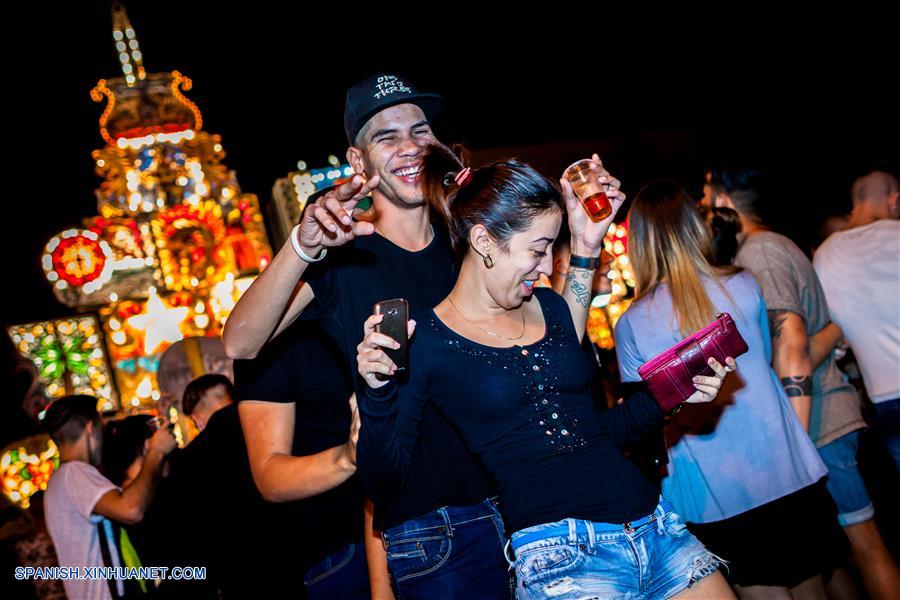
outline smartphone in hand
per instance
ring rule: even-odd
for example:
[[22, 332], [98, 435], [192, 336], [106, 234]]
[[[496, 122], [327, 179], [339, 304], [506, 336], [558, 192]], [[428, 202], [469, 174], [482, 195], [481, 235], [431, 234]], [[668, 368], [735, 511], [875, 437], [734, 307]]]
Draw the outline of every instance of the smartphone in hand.
[[375, 331], [390, 337], [399, 343], [400, 347], [396, 349], [384, 347], [384, 351], [397, 367], [396, 374], [405, 373], [408, 367], [408, 338], [407, 331], [409, 315], [408, 304], [405, 299], [399, 298], [379, 302], [374, 305], [373, 313], [377, 315], [384, 315], [382, 321], [375, 326]]

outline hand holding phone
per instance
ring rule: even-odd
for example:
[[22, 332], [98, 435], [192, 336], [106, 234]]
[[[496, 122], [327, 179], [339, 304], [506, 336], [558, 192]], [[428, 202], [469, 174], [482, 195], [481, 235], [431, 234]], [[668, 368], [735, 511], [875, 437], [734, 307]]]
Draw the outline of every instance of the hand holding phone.
[[395, 299], [377, 303], [373, 308], [374, 313], [364, 324], [365, 339], [357, 346], [358, 354], [357, 359], [359, 372], [370, 386], [374, 388], [381, 387], [389, 377], [405, 372], [408, 368], [408, 349], [409, 339], [415, 327], [415, 322], [408, 319], [408, 303], [403, 299]]
[[375, 325], [374, 331], [387, 336], [399, 344], [399, 348], [385, 348], [384, 351], [395, 365], [397, 374], [404, 371], [408, 368], [408, 347], [407, 322], [409, 317], [408, 310], [408, 302], [404, 299], [394, 299], [376, 303], [373, 308], [373, 315], [383, 315], [381, 322]]

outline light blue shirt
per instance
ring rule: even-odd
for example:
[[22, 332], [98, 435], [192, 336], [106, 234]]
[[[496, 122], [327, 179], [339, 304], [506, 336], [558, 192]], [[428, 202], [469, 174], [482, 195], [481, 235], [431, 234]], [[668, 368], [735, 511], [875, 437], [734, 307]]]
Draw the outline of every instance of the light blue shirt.
[[[771, 350], [766, 307], [759, 286], [749, 273], [744, 272], [715, 281], [704, 277], [705, 288], [717, 312], [729, 312], [748, 347], [748, 352], [737, 359], [738, 371], [730, 374], [713, 405], [686, 405], [666, 431], [669, 456], [668, 474], [662, 481], [662, 493], [687, 521], [698, 523], [714, 522], [735, 516], [811, 485], [826, 475], [827, 470], [799, 421], [771, 366]], [[633, 303], [617, 322], [615, 336], [620, 372], [624, 382], [640, 381], [636, 369], [683, 338], [678, 329], [668, 286], [663, 283], [651, 294]], [[684, 422], [695, 426], [692, 433], [680, 434]]]

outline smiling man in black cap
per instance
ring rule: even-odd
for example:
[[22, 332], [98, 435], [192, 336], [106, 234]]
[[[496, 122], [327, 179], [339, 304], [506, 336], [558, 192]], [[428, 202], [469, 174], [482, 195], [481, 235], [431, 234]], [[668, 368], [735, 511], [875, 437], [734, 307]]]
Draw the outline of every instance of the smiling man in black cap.
[[[435, 307], [449, 292], [455, 280], [454, 261], [445, 224], [433, 223], [420, 186], [419, 170], [429, 145], [437, 142], [430, 123], [444, 105], [441, 96], [419, 92], [413, 84], [393, 74], [381, 74], [358, 83], [347, 92], [344, 121], [348, 143], [347, 158], [356, 173], [351, 180], [308, 205], [299, 223], [269, 266], [242, 297], [229, 318], [224, 334], [225, 349], [232, 358], [261, 360], [260, 350], [298, 318], [317, 321], [334, 338], [344, 355], [343, 368], [355, 374], [356, 347], [363, 339], [363, 325], [376, 302], [401, 297], [408, 301], [411, 309]], [[494, 501], [495, 487], [452, 426], [431, 406], [422, 415], [418, 445], [406, 483], [393, 499], [374, 508], [374, 528], [383, 534], [367, 536], [366, 545], [374, 595], [381, 597], [386, 561], [394, 589], [404, 598], [510, 598], [510, 589], [503, 549], [506, 535]], [[288, 422], [275, 416], [277, 408], [257, 381], [243, 381], [236, 372], [237, 395], [244, 400], [239, 408], [252, 465], [256, 454], [264, 464], [273, 439], [290, 439]], [[355, 455], [337, 449], [330, 460], [322, 458], [318, 478], [343, 482], [355, 468]], [[353, 217], [358, 202], [371, 194], [373, 203], [364, 221]], [[299, 377], [314, 378], [319, 375], [302, 363], [290, 366]], [[242, 386], [254, 394], [241, 394]]]
[[347, 157], [357, 173], [364, 173], [368, 178], [378, 174], [380, 181], [377, 190], [385, 199], [401, 208], [416, 208], [425, 204], [417, 183], [417, 171], [421, 156], [421, 152], [403, 152], [402, 144], [411, 143], [406, 149], [437, 141], [430, 126], [430, 120], [439, 113], [443, 105], [442, 97], [432, 94], [422, 94], [393, 75], [371, 77], [348, 91], [344, 120], [345, 133], [351, 146]]

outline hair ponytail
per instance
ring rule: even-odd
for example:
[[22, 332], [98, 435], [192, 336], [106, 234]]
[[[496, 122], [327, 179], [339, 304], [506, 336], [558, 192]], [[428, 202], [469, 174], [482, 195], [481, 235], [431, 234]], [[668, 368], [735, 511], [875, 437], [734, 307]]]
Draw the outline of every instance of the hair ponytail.
[[424, 201], [436, 212], [443, 216], [448, 225], [452, 247], [457, 258], [461, 259], [469, 249], [469, 234], [475, 225], [482, 225], [504, 252], [512, 235], [529, 227], [537, 215], [553, 210], [564, 210], [564, 204], [555, 183], [542, 175], [525, 163], [517, 160], [498, 161], [471, 171], [461, 183], [456, 180], [465, 167], [466, 153], [460, 145], [452, 149], [439, 144], [430, 145], [422, 164], [420, 173]]
[[441, 144], [432, 144], [421, 165], [423, 195], [427, 204], [449, 224], [451, 220], [450, 208], [460, 189], [455, 178], [465, 167], [464, 161], [467, 157], [464, 148], [460, 145], [456, 145], [452, 149]]

